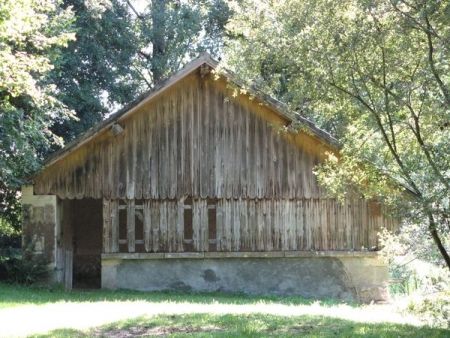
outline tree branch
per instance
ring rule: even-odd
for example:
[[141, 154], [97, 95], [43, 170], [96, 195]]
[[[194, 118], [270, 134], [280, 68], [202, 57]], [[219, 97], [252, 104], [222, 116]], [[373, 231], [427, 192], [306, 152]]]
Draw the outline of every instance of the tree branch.
[[[450, 94], [448, 89], [445, 85], [440, 77], [438, 72], [436, 68], [435, 62], [433, 56], [434, 52], [434, 48], [431, 34], [428, 29], [426, 32], [428, 45], [428, 60], [431, 70], [436, 81], [443, 95], [448, 106], [450, 106]], [[425, 19], [427, 26], [427, 27], [431, 27], [429, 20], [427, 15]]]
[[392, 144], [389, 139], [381, 121], [380, 117], [373, 108], [358, 95], [355, 94], [340, 86], [335, 83], [328, 81], [328, 84], [340, 91], [352, 97], [358, 101], [366, 107], [374, 117], [385, 141], [392, 155], [402, 171], [403, 175], [405, 176], [408, 183], [412, 188], [414, 193], [419, 197], [423, 196], [414, 181], [411, 177], [406, 169], [404, 164], [399, 155], [394, 149]]
[[437, 231], [437, 226], [432, 213], [430, 211], [428, 214], [429, 221], [429, 225], [428, 228], [431, 235], [443, 258], [446, 263], [447, 266], [450, 270], [450, 257], [448, 253], [443, 245], [439, 235]]
[[136, 9], [134, 7], [129, 0], [126, 1], [127, 4], [135, 14], [137, 18], [141, 19], [139, 20], [144, 20], [144, 16], [142, 14], [138, 13]]

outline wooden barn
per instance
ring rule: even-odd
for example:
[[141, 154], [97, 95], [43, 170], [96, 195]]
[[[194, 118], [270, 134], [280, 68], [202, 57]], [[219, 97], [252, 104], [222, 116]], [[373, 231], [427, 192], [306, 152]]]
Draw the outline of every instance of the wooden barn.
[[53, 272], [52, 279], [69, 287], [131, 288], [141, 290], [170, 290], [242, 292], [256, 294], [297, 294], [307, 297], [365, 301], [387, 299], [387, 266], [377, 253], [377, 234], [381, 228], [395, 229], [398, 222], [383, 215], [377, 202], [355, 197], [342, 202], [326, 197], [326, 192], [318, 184], [312, 169], [323, 160], [325, 151], [338, 152], [335, 139], [312, 123], [283, 109], [277, 101], [258, 93], [237, 94], [234, 88], [238, 85], [231, 74], [215, 74], [216, 62], [204, 53], [159, 86], [105, 120], [47, 159], [44, 170], [34, 178], [33, 186], [23, 187], [23, 214], [24, 246], [46, 257]]

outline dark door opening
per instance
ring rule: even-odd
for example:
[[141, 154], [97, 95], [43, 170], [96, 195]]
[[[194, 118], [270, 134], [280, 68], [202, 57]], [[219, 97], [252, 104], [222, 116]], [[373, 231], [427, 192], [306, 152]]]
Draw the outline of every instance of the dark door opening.
[[102, 211], [102, 200], [89, 198], [85, 199], [72, 201], [73, 246], [73, 288], [80, 289], [95, 289], [101, 287], [101, 263], [102, 241], [103, 216]]

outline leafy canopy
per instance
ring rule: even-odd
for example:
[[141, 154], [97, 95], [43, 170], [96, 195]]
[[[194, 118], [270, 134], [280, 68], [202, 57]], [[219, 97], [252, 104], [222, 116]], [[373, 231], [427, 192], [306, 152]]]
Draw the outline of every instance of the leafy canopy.
[[[265, 1], [234, 3], [237, 14], [228, 27], [233, 35], [239, 37], [239, 43], [229, 45], [227, 51], [227, 64], [244, 78], [251, 79], [336, 135], [343, 144], [341, 159], [331, 158], [319, 171], [319, 179], [334, 193], [345, 194], [349, 186], [357, 187], [367, 197], [382, 197], [410, 220], [422, 225], [422, 230], [431, 236], [450, 268], [450, 260], [442, 242], [449, 234], [450, 142], [450, 8], [449, 1], [414, 0], [410, 1], [396, 0], [369, 1], [363, 0], [330, 1], [326, 0], [289, 0]], [[396, 188], [391, 178], [400, 183]], [[405, 197], [404, 188], [409, 190]]]
[[72, 16], [70, 9], [62, 10], [58, 7], [59, 3], [53, 0], [5, 0], [0, 3], [0, 119], [1, 123], [0, 134], [0, 191], [10, 188], [18, 187], [27, 176], [36, 169], [41, 156], [46, 149], [53, 144], [60, 142], [59, 138], [51, 132], [51, 128], [56, 118], [65, 119], [71, 114], [55, 97], [55, 86], [45, 82], [46, 76], [58, 58], [60, 49], [66, 46], [68, 41], [74, 38], [71, 28]]

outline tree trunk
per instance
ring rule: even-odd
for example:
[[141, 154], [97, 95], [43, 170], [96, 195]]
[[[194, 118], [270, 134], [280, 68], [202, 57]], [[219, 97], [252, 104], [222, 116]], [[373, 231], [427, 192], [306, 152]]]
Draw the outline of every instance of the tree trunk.
[[437, 230], [436, 223], [432, 214], [430, 213], [428, 214], [429, 218], [429, 230], [432, 237], [441, 254], [445, 261], [448, 268], [450, 269], [450, 257], [442, 243], [438, 233]]
[[154, 84], [156, 84], [163, 79], [164, 70], [165, 66], [166, 42], [166, 7], [168, 0], [152, 0], [152, 9], [151, 13], [152, 25], [153, 28], [152, 33], [152, 41], [153, 50], [151, 64], [151, 70], [153, 77]]

